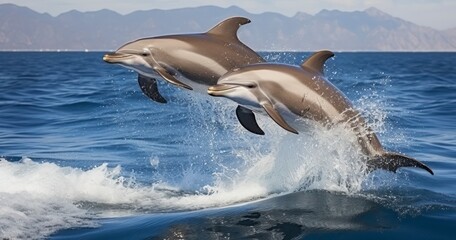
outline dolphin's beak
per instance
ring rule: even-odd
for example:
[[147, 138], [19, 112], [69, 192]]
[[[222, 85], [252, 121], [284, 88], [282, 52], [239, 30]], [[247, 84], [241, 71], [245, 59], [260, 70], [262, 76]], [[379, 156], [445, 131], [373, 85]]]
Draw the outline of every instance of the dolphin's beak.
[[133, 55], [132, 54], [118, 53], [108, 53], [103, 56], [103, 60], [108, 63], [118, 63], [122, 62], [127, 59], [133, 57]]
[[216, 85], [212, 85], [214, 86], [209, 87], [207, 91], [209, 95], [214, 96], [221, 96], [228, 91], [239, 86], [235, 85], [219, 84]]

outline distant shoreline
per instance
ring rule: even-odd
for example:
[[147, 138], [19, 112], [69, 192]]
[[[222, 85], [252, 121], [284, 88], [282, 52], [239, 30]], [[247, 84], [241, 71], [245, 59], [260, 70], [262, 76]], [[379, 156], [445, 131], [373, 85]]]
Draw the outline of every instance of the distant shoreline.
[[400, 18], [395, 17], [375, 8], [370, 8], [360, 11], [323, 10], [315, 15], [301, 13], [291, 17], [275, 13], [250, 13], [239, 7], [224, 8], [213, 6], [204, 6], [193, 8], [184, 8], [176, 10], [149, 10], [134, 12], [128, 15], [121, 15], [113, 11], [107, 10], [88, 12], [70, 11], [55, 17], [12, 4], [0, 4], [0, 12], [9, 13], [0, 15], [0, 22], [5, 23], [0, 30], [0, 51], [85, 52], [102, 51], [115, 49], [127, 42], [146, 37], [205, 32], [216, 24], [229, 16], [242, 16], [250, 19], [253, 23], [239, 29], [238, 36], [243, 43], [257, 51], [265, 52], [278, 51], [297, 52], [327, 49], [338, 52], [456, 52], [456, 28], [440, 30], [418, 25]]

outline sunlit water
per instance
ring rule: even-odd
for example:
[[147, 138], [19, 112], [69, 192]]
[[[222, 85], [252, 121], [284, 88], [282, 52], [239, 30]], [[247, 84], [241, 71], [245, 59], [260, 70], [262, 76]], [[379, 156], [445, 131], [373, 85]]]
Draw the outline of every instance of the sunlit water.
[[[431, 237], [452, 239], [455, 234], [456, 211], [456, 53], [339, 53], [327, 63], [326, 74], [329, 80], [347, 95], [377, 133], [386, 149], [401, 152], [421, 160], [434, 169], [434, 176], [418, 169], [401, 169], [397, 174], [381, 171], [368, 174], [352, 135], [343, 128], [326, 129], [316, 125], [309, 126], [308, 131], [296, 135], [286, 132], [265, 116], [259, 116], [259, 123], [266, 132], [266, 136], [256, 136], [242, 128], [235, 117], [235, 104], [229, 100], [200, 95], [162, 83], [159, 87], [169, 104], [159, 104], [151, 101], [140, 93], [134, 73], [120, 67], [102, 63], [102, 53], [0, 53], [0, 217], [0, 238], [107, 239], [180, 238], [190, 239], [249, 238], [267, 239], [318, 238], [401, 238], [427, 239]], [[298, 64], [310, 53], [262, 53], [268, 61]]]

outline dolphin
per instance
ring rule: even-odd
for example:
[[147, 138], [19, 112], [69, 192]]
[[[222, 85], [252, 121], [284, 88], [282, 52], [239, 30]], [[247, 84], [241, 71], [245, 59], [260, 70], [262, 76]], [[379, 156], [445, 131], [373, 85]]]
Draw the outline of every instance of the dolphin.
[[299, 66], [295, 66], [283, 64], [263, 63], [253, 64], [234, 69], [225, 74], [219, 79], [218, 84], [208, 88], [208, 93], [213, 96], [225, 97], [235, 101], [239, 104], [236, 110], [236, 114], [242, 126], [254, 133], [264, 135], [263, 131], [258, 125], [253, 112], [265, 113], [284, 129], [293, 133], [298, 134], [296, 125], [300, 123], [299, 119], [309, 119], [317, 122], [324, 126], [329, 127], [339, 124], [343, 124], [355, 134], [363, 154], [367, 157], [367, 165], [369, 170], [382, 169], [394, 172], [401, 167], [416, 167], [424, 169], [433, 175], [433, 171], [429, 167], [415, 159], [397, 153], [385, 151], [376, 135], [368, 126], [366, 122], [344, 94], [332, 84], [324, 78], [323, 70], [325, 61], [335, 55], [331, 51], [318, 51], [312, 55]]
[[166, 103], [166, 99], [158, 91], [156, 79], [161, 78], [176, 86], [206, 94], [209, 86], [216, 84], [219, 77], [232, 69], [245, 65], [263, 62], [265, 61], [254, 51], [240, 41], [237, 36], [237, 32], [240, 26], [249, 23], [249, 19], [242, 17], [231, 17], [221, 22], [205, 33], [160, 36], [140, 39], [127, 43], [114, 52], [104, 55], [103, 60], [108, 63], [118, 64], [138, 72], [138, 82], [143, 93], [151, 99], [160, 103]]

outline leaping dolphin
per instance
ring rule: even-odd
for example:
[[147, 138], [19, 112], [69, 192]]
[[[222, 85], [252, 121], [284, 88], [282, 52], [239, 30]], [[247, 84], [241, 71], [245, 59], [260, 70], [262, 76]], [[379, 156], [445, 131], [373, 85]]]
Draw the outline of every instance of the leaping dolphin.
[[138, 82], [144, 94], [156, 102], [167, 103], [158, 91], [156, 79], [161, 78], [172, 84], [186, 89], [193, 90], [206, 94], [209, 86], [216, 84], [219, 77], [231, 69], [250, 64], [265, 62], [259, 55], [240, 41], [237, 36], [237, 32], [240, 26], [249, 23], [249, 19], [241, 17], [232, 17], [221, 22], [205, 33], [162, 36], [139, 39], [128, 43], [122, 46], [114, 53], [108, 53], [102, 59], [109, 63], [118, 64], [138, 72]]
[[207, 92], [213, 96], [221, 96], [231, 99], [240, 104], [236, 110], [236, 114], [242, 126], [254, 133], [263, 135], [264, 133], [256, 122], [253, 111], [267, 114], [279, 125], [286, 130], [298, 135], [298, 132], [292, 124], [296, 124], [298, 118], [310, 119], [318, 122], [325, 126], [332, 126], [338, 124], [343, 124], [353, 131], [357, 138], [362, 151], [367, 157], [367, 165], [370, 170], [383, 169], [395, 172], [399, 167], [416, 167], [424, 169], [433, 175], [433, 171], [424, 164], [412, 158], [396, 153], [385, 151], [375, 133], [369, 128], [359, 112], [355, 110], [346, 96], [338, 89], [324, 78], [323, 69], [325, 61], [335, 55], [329, 51], [321, 51], [313, 54], [298, 67], [284, 64], [262, 63], [254, 64], [235, 69], [225, 74], [219, 79], [218, 84], [210, 87]]

